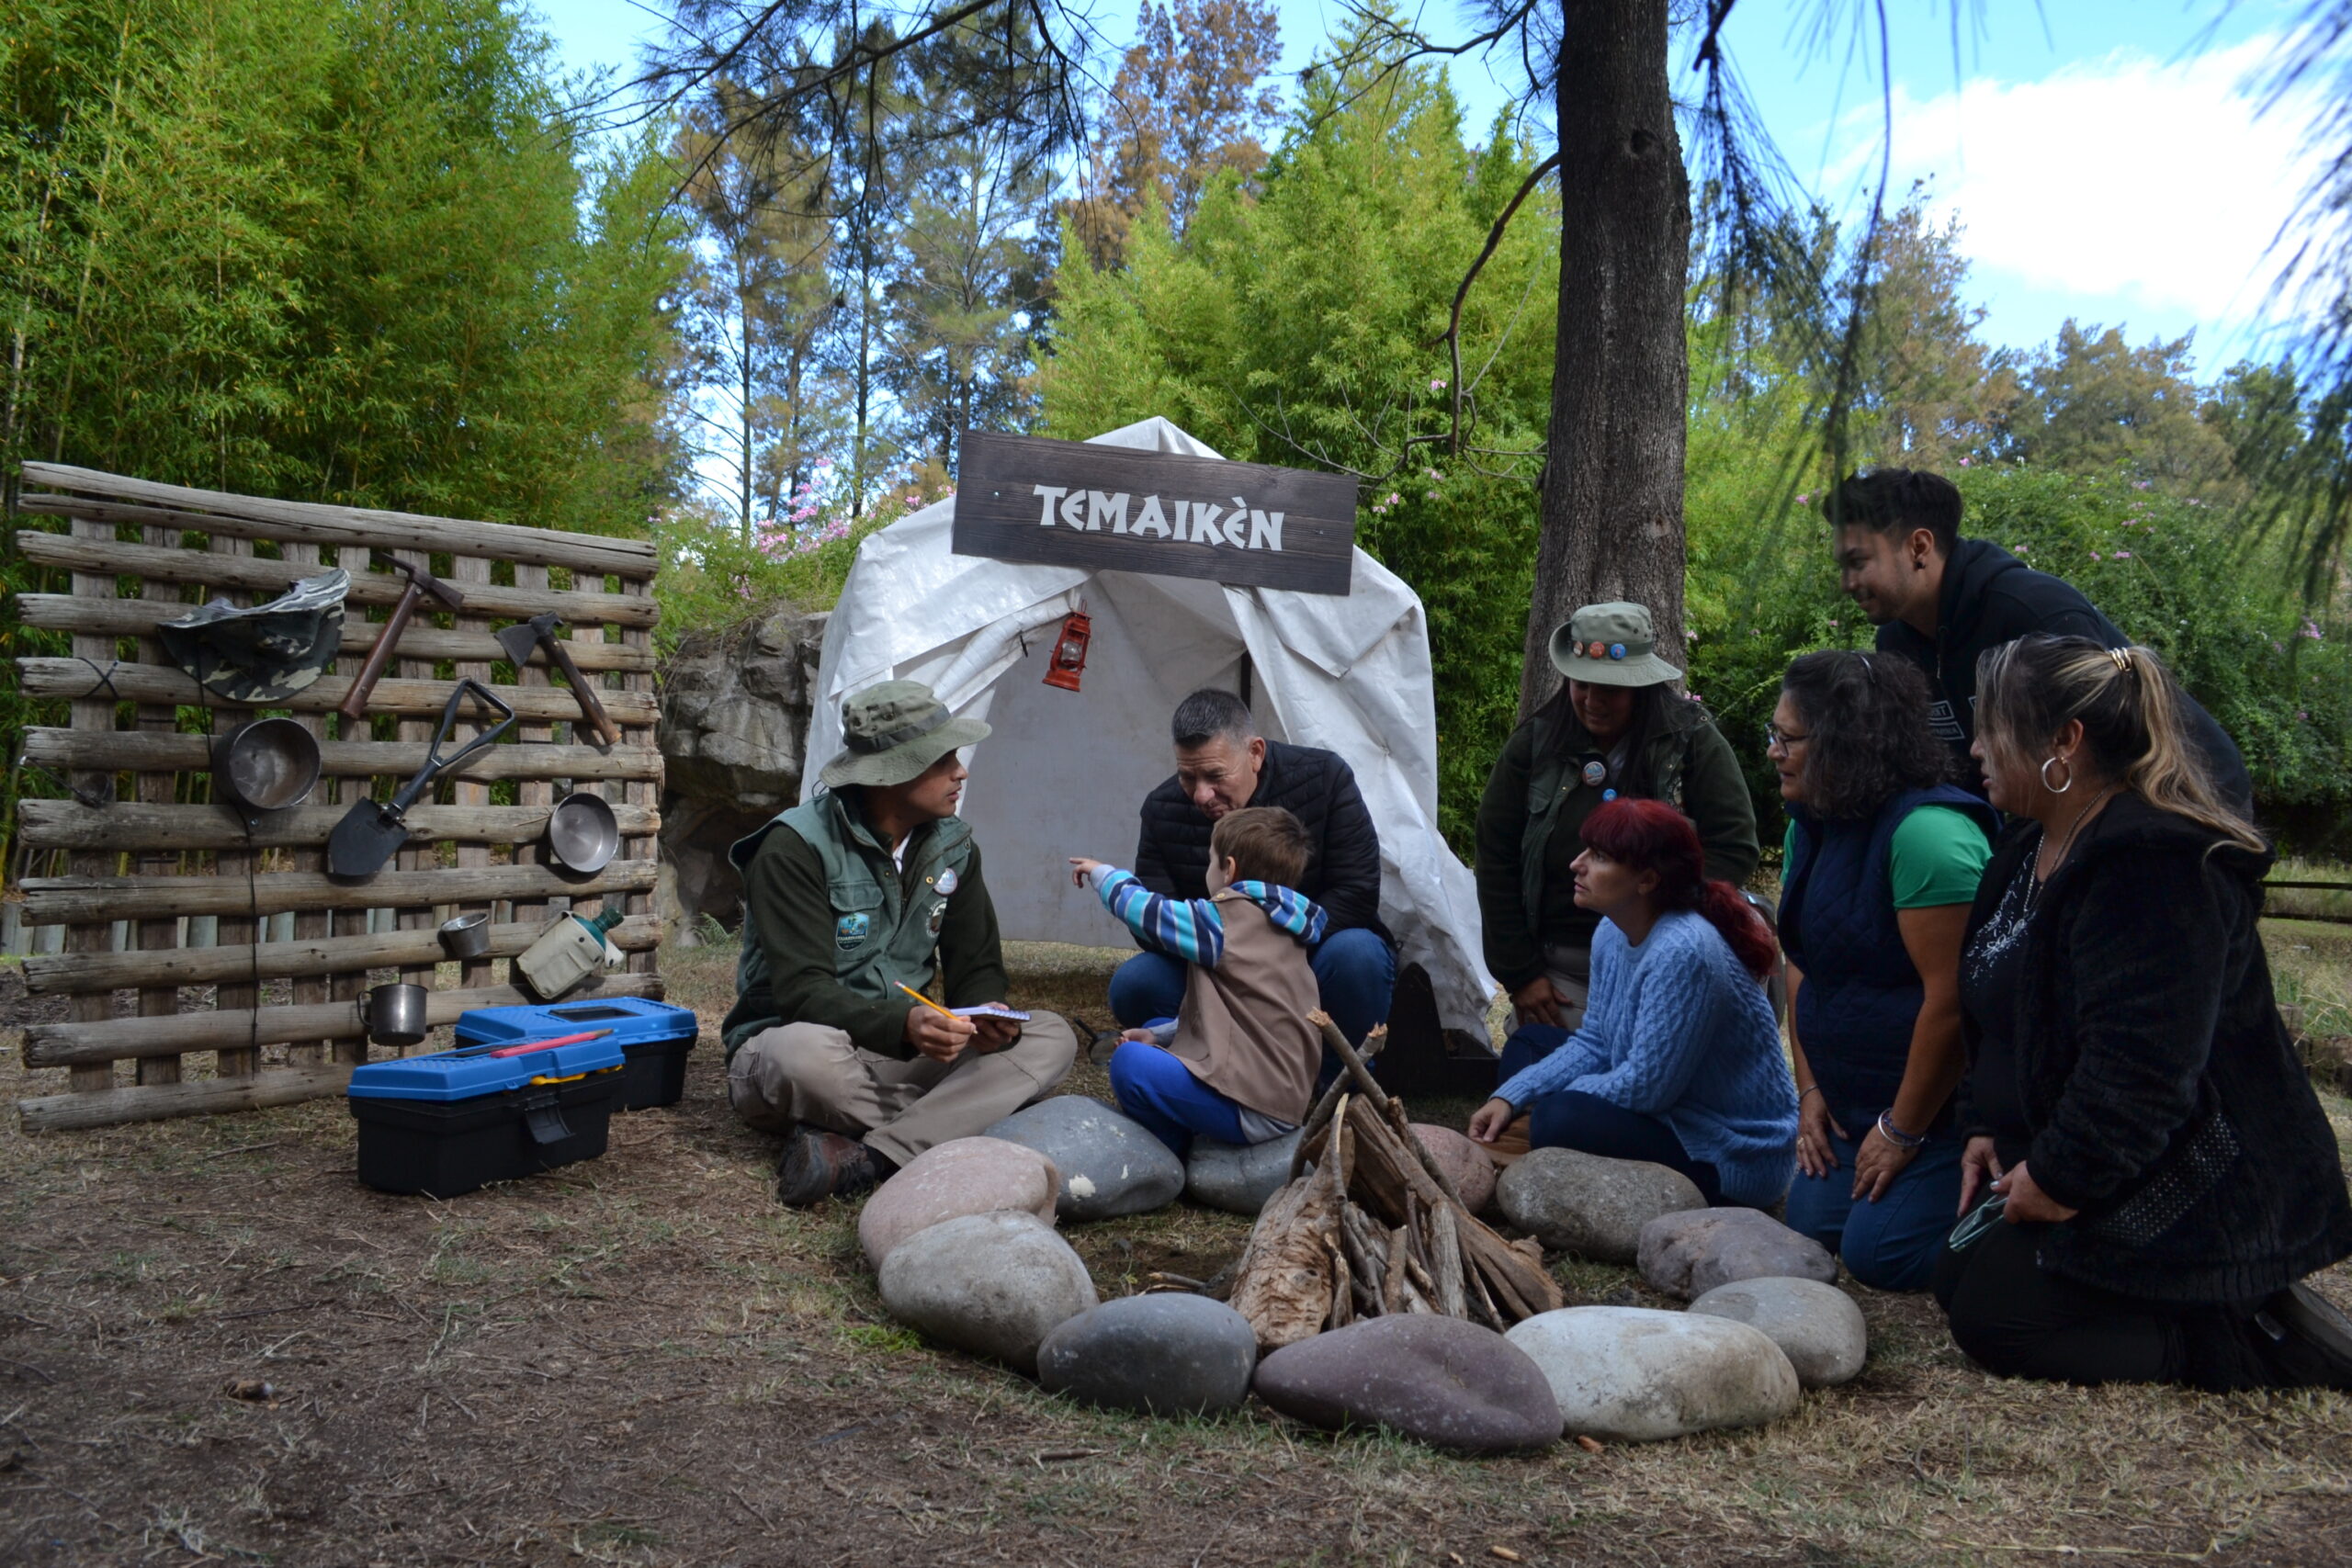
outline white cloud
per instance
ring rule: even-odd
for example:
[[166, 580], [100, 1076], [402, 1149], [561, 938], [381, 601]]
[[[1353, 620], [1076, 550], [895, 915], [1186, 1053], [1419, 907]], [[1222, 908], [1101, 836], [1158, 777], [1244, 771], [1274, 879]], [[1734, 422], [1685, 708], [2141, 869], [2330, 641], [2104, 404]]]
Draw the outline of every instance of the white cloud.
[[[2273, 241], [2295, 212], [2312, 165], [2298, 144], [2310, 110], [2290, 102], [2264, 114], [2249, 83], [2277, 41], [2265, 36], [2171, 65], [2132, 50], [2068, 65], [2040, 81], [1980, 78], [1931, 98], [1895, 91], [1891, 201], [1917, 178], [1932, 179], [1932, 210], [1960, 217], [1977, 291], [2056, 295], [2087, 321], [2182, 317], [2233, 336], [2263, 312], [2280, 260]], [[1881, 113], [1876, 104], [1846, 118], [1843, 153], [1832, 163], [1833, 186], [1876, 179]]]

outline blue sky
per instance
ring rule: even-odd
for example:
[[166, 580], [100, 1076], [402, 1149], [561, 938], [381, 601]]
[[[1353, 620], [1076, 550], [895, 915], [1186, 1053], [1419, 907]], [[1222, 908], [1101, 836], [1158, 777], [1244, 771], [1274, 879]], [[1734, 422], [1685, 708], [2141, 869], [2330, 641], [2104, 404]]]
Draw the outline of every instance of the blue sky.
[[[2292, 106], [2263, 117], [2246, 85], [2299, 7], [2287, 0], [1965, 0], [1956, 51], [1949, 0], [1889, 0], [1895, 111], [1891, 190], [1930, 179], [1934, 211], [1961, 220], [1973, 299], [1990, 308], [1984, 333], [1994, 342], [2025, 345], [2047, 340], [2065, 319], [2126, 326], [2134, 341], [2195, 333], [2199, 369], [2209, 375], [2259, 346], [2275, 237], [2294, 210], [2302, 180]], [[1858, 52], [1851, 20], [1861, 0], [1741, 0], [1725, 32], [1732, 57], [1784, 158], [1805, 184], [1840, 206], [1867, 192], [1878, 175], [1882, 119], [1875, 42]], [[534, 0], [570, 68], [629, 67], [640, 39], [660, 30], [660, 0]], [[1328, 0], [1280, 0], [1286, 74], [1304, 65], [1344, 10]], [[1465, 58], [1453, 67], [1473, 124], [1484, 125], [1507, 96], [1510, 59]], [[1439, 0], [1420, 12], [1430, 37], [1466, 34], [1461, 10]], [[1099, 19], [1118, 39], [1133, 25], [1119, 0], [1102, 0]], [[1840, 19], [1825, 46], [1814, 28], [1825, 10]]]

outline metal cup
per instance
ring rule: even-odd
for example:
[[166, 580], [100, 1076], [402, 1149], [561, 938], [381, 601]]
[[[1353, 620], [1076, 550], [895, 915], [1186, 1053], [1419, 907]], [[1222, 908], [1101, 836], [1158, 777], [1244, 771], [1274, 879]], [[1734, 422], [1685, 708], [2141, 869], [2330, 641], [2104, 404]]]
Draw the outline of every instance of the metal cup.
[[490, 912], [479, 911], [454, 918], [438, 927], [438, 938], [449, 958], [458, 960], [477, 959], [487, 953], [490, 943]]
[[360, 1019], [373, 1043], [392, 1047], [405, 1047], [423, 1043], [428, 1032], [429, 989], [413, 982], [378, 986], [368, 991], [360, 1005]]

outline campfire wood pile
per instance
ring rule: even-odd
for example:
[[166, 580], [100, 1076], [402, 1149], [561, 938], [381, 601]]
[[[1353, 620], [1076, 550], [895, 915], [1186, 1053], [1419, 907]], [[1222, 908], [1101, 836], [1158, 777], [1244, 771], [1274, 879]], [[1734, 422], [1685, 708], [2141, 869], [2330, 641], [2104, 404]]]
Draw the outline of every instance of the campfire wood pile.
[[[1293, 1168], [1293, 1179], [1262, 1210], [1237, 1269], [1230, 1300], [1255, 1330], [1261, 1351], [1270, 1351], [1365, 1317], [1416, 1312], [1471, 1319], [1499, 1330], [1565, 1303], [1561, 1291], [1544, 1268], [1538, 1242], [1507, 1242], [1468, 1212], [1450, 1179], [1411, 1132], [1402, 1103], [1384, 1091], [1326, 1014], [1309, 1014], [1347, 1066], [1309, 1115]], [[1377, 1051], [1380, 1032], [1375, 1031], [1365, 1050]]]

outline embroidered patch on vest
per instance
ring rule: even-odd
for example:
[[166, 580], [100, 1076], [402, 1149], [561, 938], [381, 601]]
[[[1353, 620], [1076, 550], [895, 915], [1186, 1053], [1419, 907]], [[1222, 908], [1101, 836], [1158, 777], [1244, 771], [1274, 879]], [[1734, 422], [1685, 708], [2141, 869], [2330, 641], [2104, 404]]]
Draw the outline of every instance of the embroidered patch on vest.
[[867, 914], [861, 912], [841, 916], [837, 921], [836, 930], [836, 948], [845, 952], [862, 945], [869, 934], [870, 919]]
[[934, 904], [928, 918], [927, 930], [930, 935], [935, 937], [941, 932], [947, 906], [943, 900]]

